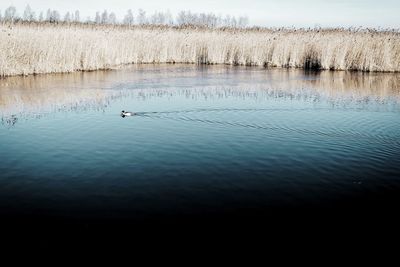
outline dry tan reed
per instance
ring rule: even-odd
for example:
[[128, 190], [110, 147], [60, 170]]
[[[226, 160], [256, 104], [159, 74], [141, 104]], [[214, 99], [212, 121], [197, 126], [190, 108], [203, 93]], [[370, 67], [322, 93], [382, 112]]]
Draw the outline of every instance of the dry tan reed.
[[141, 63], [174, 63], [219, 64], [277, 67], [385, 72], [400, 72], [400, 32], [362, 30], [360, 31], [337, 29], [324, 30], [264, 29], [213, 29], [186, 27], [182, 28], [172, 27], [133, 27], [75, 24], [53, 24], [37, 23], [25, 24], [0, 24], [0, 76], [20, 75], [95, 70], [112, 68], [122, 64]]

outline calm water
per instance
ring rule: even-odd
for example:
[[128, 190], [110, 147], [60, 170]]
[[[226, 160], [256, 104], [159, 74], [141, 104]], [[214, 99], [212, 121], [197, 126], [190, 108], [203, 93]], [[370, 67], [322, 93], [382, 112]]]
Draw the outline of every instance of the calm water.
[[[364, 199], [400, 190], [400, 74], [363, 74], [339, 72], [308, 73], [298, 70], [267, 70], [259, 68], [229, 67], [207, 67], [172, 65], [145, 65], [112, 71], [10, 78], [0, 80], [0, 212], [3, 217], [15, 215], [37, 216], [42, 215], [64, 218], [128, 218], [139, 219], [154, 216], [175, 216], [249, 212], [262, 213], [270, 208], [291, 207], [330, 207], [347, 200]], [[119, 117], [120, 110], [139, 112], [137, 116], [126, 118]]]

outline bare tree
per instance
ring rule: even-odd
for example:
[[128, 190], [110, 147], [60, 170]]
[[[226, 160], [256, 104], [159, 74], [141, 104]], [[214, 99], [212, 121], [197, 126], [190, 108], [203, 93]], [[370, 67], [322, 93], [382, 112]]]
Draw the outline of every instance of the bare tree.
[[115, 13], [113, 12], [112, 11], [109, 15], [108, 19], [108, 23], [110, 24], [114, 24], [113, 25], [117, 23], [117, 19]]
[[70, 23], [71, 21], [71, 15], [69, 11], [65, 14], [64, 18], [64, 22]]
[[4, 20], [6, 21], [10, 21], [12, 22], [17, 18], [16, 9], [14, 6], [12, 6], [8, 7], [5, 11], [4, 16]]
[[29, 5], [27, 5], [24, 11], [23, 16], [23, 20], [26, 21], [34, 21], [35, 19], [35, 14]]
[[60, 21], [60, 13], [56, 10], [52, 10], [50, 13], [50, 17], [49, 22], [51, 23], [55, 23]]
[[165, 17], [163, 13], [161, 12], [155, 12], [150, 18], [150, 23], [154, 25], [160, 25], [165, 24]]
[[180, 11], [177, 16], [177, 24], [182, 26], [183, 25], [187, 24], [187, 20], [186, 11]]
[[200, 25], [199, 20], [199, 15], [196, 13], [191, 13], [189, 10], [189, 23], [192, 25]]
[[207, 16], [207, 25], [212, 28], [214, 28], [218, 26], [218, 18], [215, 14], [211, 13], [210, 12]]
[[95, 18], [95, 22], [96, 24], [100, 24], [101, 22], [101, 17], [99, 12], [96, 12]]
[[43, 11], [41, 11], [38, 18], [38, 21], [41, 22], [44, 20], [44, 16]]
[[233, 16], [231, 19], [231, 22], [230, 27], [237, 28], [237, 22], [236, 17]]
[[224, 19], [223, 20], [223, 26], [228, 27], [232, 26], [231, 25], [231, 17], [230, 15], [226, 15]]
[[[220, 15], [216, 15], [213, 13], [193, 13], [190, 11], [182, 11], [178, 13], [175, 21], [170, 11], [162, 12], [154, 12], [151, 16], [147, 16], [146, 11], [139, 9], [135, 20], [132, 10], [129, 9], [121, 22], [126, 25], [132, 25], [136, 22], [140, 25], [148, 24], [150, 23], [156, 25], [174, 25], [175, 23], [179, 25], [190, 25], [213, 28], [220, 27], [224, 27], [245, 28], [249, 24], [249, 20], [247, 16], [241, 16], [237, 18], [227, 14], [223, 19]], [[95, 24], [114, 24], [119, 23], [114, 12], [109, 13], [105, 10], [102, 13], [97, 11], [94, 20]], [[44, 14], [42, 11], [38, 17], [38, 21], [47, 21], [53, 23], [60, 21], [60, 13], [55, 10], [48, 9], [46, 13], [46, 17], [44, 20]], [[15, 21], [18, 17], [16, 8], [14, 6], [10, 6], [5, 10], [4, 15], [0, 12], [0, 21]], [[80, 12], [77, 10], [73, 12], [68, 12], [64, 15], [63, 20], [68, 23], [73, 22], [80, 22]], [[32, 21], [36, 20], [35, 13], [28, 4], [23, 13], [22, 19], [26, 21]], [[89, 16], [85, 22], [88, 23], [93, 22]]]
[[206, 27], [216, 27], [219, 25], [219, 21], [217, 16], [215, 14], [211, 13], [193, 13], [190, 11], [180, 11], [182, 12], [178, 13], [177, 20], [176, 20], [178, 25], [192, 25]]
[[133, 26], [134, 20], [133, 14], [131, 9], [129, 9], [123, 20], [123, 24], [131, 26], [132, 24]]
[[79, 22], [80, 20], [80, 13], [77, 9], [74, 14], [74, 22]]
[[211, 14], [199, 13], [201, 14], [193, 13], [190, 11], [180, 11], [182, 12], [178, 13], [177, 20], [178, 25], [186, 25], [205, 26], [209, 26], [210, 22], [209, 23]]
[[138, 11], [138, 16], [137, 18], [138, 24], [142, 25], [147, 24], [147, 20], [146, 13], [144, 10], [140, 9]]
[[219, 14], [217, 18], [217, 27], [221, 27], [223, 24], [223, 19], [221, 14]]
[[200, 13], [198, 16], [198, 21], [197, 23], [201, 26], [208, 26], [207, 19], [207, 15], [204, 13]]
[[104, 10], [104, 11], [101, 16], [101, 24], [107, 24], [108, 22], [108, 14], [107, 10]]
[[172, 15], [170, 11], [168, 11], [164, 13], [165, 20], [165, 24], [169, 25], [173, 25], [174, 24], [174, 20]]
[[245, 27], [248, 23], [248, 17], [239, 17], [238, 19], [235, 17], [230, 15], [226, 15], [224, 19], [222, 19], [221, 15], [218, 16], [212, 13], [193, 13], [190, 11], [182, 11], [178, 13], [176, 21], [178, 25], [190, 25], [206, 27], [214, 28], [223, 26], [224, 27]]
[[49, 22], [51, 18], [51, 9], [48, 9], [46, 13], [46, 21], [48, 21]]

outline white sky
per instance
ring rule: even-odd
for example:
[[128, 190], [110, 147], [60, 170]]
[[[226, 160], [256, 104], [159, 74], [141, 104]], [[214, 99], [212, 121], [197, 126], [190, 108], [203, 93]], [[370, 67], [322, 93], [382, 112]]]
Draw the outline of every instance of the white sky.
[[78, 0], [0, 0], [0, 7], [2, 12], [10, 5], [17, 7], [18, 13], [22, 14], [27, 3], [38, 13], [49, 8], [59, 10], [62, 14], [69, 11], [79, 10], [83, 19], [89, 16], [93, 18], [96, 11], [108, 10], [116, 13], [119, 19], [123, 17], [127, 9], [131, 9], [135, 11], [141, 7], [149, 13], [156, 11], [170, 11], [175, 15], [181, 10], [190, 10], [196, 12], [213, 12], [217, 14], [244, 15], [248, 16], [251, 24], [266, 26], [294, 26], [298, 27], [331, 26], [352, 26], [400, 28], [400, 0], [332, 0], [328, 1], [320, 0], [217, 0], [170, 0], [166, 1], [156, 0], [137, 1], [133, 0], [99, 0], [93, 1]]

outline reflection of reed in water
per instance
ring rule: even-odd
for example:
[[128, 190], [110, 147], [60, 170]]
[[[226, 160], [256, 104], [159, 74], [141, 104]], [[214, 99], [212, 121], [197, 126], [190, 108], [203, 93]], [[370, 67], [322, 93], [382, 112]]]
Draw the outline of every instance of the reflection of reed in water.
[[151, 88], [151, 87], [136, 91], [137, 97], [145, 101], [152, 98], [185, 96], [188, 99], [199, 99], [206, 100], [226, 98], [230, 97], [246, 99], [256, 99], [260, 100], [264, 99], [277, 98], [291, 100], [300, 100], [316, 102], [326, 101], [336, 105], [342, 105], [356, 104], [360, 105], [385, 104], [391, 103], [396, 106], [400, 101], [400, 75], [394, 74], [364, 74], [340, 72], [321, 72], [304, 75], [304, 72], [292, 71], [273, 71], [265, 73], [257, 73], [257, 75], [251, 75], [239, 83], [230, 85], [221, 85], [217, 86], [211, 85], [192, 88], [177, 88], [173, 90], [169, 88]]
[[[269, 91], [279, 97], [280, 94], [285, 95], [301, 95], [308, 94], [319, 95], [331, 98], [348, 98], [361, 99], [366, 97], [379, 99], [396, 98], [400, 98], [400, 74], [384, 73], [368, 73], [324, 71], [318, 72], [308, 72], [297, 70], [272, 70], [266, 71], [262, 69], [246, 68], [224, 67], [213, 66], [199, 69], [198, 67], [186, 68], [184, 72], [180, 71], [176, 72], [170, 72], [167, 65], [166, 70], [161, 67], [156, 69], [161, 71], [157, 73], [156, 77], [160, 83], [169, 84], [169, 79], [194, 80], [202, 79], [211, 81], [201, 86], [190, 86], [196, 82], [189, 83], [185, 83], [175, 90], [163, 87], [157, 89], [157, 83], [154, 83], [150, 76], [148, 79], [144, 74], [142, 87], [147, 90], [140, 91], [140, 96], [144, 98], [149, 97], [159, 97], [172, 95], [176, 93], [180, 95], [187, 95], [188, 98], [193, 97], [218, 98], [228, 96], [248, 97], [249, 98], [261, 96], [258, 93], [262, 91]], [[191, 89], [198, 88], [197, 92]], [[150, 72], [149, 76], [155, 75]], [[141, 67], [138, 69], [145, 69], [145, 67]]]
[[21, 77], [11, 77], [4, 79], [0, 79], [0, 113], [3, 119], [3, 124], [5, 124], [14, 117], [32, 117], [39, 118], [44, 114], [59, 111], [67, 112], [76, 111], [82, 111], [90, 109], [99, 110], [103, 110], [109, 105], [113, 98], [120, 97], [122, 92], [111, 90], [105, 82], [101, 79], [107, 75], [102, 72], [94, 72], [90, 73], [79, 73], [68, 75], [53, 75]]
[[275, 70], [265, 71], [264, 69], [214, 66], [202, 68], [194, 66], [175, 66], [137, 66], [117, 71], [101, 71], [86, 73], [77, 73], [66, 75], [51, 75], [20, 77], [11, 77], [4, 79], [0, 79], [0, 114], [6, 123], [22, 117], [38, 117], [43, 114], [59, 111], [83, 111], [88, 109], [103, 110], [116, 98], [127, 97], [133, 97], [143, 101], [153, 98], [171, 97], [184, 97], [188, 99], [201, 100], [230, 98], [251, 99], [261, 100], [265, 99], [276, 98], [317, 102], [326, 101], [336, 104], [343, 105], [354, 103], [363, 105], [372, 103], [386, 105], [390, 103], [397, 107], [400, 100], [400, 74], [365, 74], [342, 72], [321, 72], [307, 73], [296, 70]]

